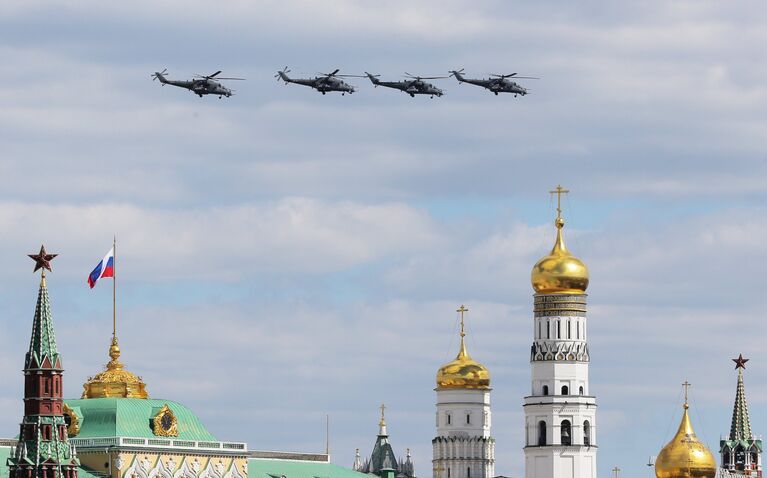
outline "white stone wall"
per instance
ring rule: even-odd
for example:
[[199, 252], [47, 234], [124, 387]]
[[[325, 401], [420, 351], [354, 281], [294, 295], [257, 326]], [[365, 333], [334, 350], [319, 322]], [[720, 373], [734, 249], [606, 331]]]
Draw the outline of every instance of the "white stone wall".
[[464, 389], [437, 390], [437, 401], [435, 421], [437, 436], [433, 443], [433, 478], [490, 478], [494, 477], [494, 443], [491, 437], [491, 429], [490, 390]]

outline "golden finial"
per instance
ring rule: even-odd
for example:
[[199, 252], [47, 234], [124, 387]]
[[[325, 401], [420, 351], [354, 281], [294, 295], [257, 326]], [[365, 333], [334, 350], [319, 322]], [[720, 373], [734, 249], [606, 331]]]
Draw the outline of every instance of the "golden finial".
[[381, 418], [379, 423], [379, 427], [380, 425], [382, 427], [386, 425], [385, 420], [385, 411], [386, 407], [385, 404], [382, 403], [380, 407], [381, 413]]
[[124, 366], [119, 360], [121, 353], [117, 337], [113, 334], [109, 350], [110, 361], [106, 365], [105, 370], [95, 376], [88, 379], [84, 386], [82, 398], [100, 398], [109, 397], [132, 398], [148, 398], [145, 384], [141, 378], [126, 370]]
[[691, 385], [687, 380], [682, 384], [682, 385], [684, 389], [684, 408], [687, 409], [689, 408], [688, 401], [688, 390]]

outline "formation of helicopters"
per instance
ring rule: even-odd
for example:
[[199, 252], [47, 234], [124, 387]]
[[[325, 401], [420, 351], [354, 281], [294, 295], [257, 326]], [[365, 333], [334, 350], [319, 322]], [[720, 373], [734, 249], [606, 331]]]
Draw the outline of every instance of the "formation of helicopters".
[[[405, 79], [398, 81], [384, 81], [379, 79], [380, 75], [375, 75], [367, 72], [363, 75], [339, 74], [339, 68], [330, 73], [320, 73], [312, 78], [293, 78], [288, 75], [290, 69], [286, 67], [276, 73], [275, 78], [287, 84], [293, 84], [310, 87], [324, 95], [329, 92], [339, 92], [343, 95], [352, 94], [357, 91], [355, 87], [347, 83], [343, 78], [355, 77], [360, 78], [368, 78], [375, 87], [379, 86], [398, 90], [411, 96], [424, 95], [431, 98], [444, 96], [444, 91], [433, 84], [423, 80], [445, 79], [453, 76], [461, 84], [466, 83], [484, 88], [497, 95], [501, 93], [507, 93], [524, 96], [528, 94], [529, 89], [523, 87], [513, 80], [520, 79], [540, 79], [535, 77], [517, 76], [517, 73], [505, 74], [491, 74], [489, 78], [481, 79], [468, 78], [463, 75], [464, 69], [450, 71], [448, 76], [418, 76], [405, 72]], [[159, 80], [163, 86], [170, 85], [187, 89], [202, 98], [205, 95], [216, 95], [220, 98], [233, 96], [233, 90], [222, 85], [219, 80], [244, 80], [244, 78], [220, 77], [220, 70], [210, 75], [196, 75], [190, 80], [169, 80], [166, 76], [168, 70], [151, 74], [152, 80]]]

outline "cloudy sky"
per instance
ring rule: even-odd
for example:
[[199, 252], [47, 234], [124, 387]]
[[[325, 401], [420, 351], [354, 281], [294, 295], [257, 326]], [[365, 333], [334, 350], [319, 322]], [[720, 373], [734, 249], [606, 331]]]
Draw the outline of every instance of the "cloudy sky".
[[[398, 454], [411, 447], [419, 477], [431, 477], [435, 371], [456, 353], [456, 306], [467, 304], [470, 352], [490, 367], [498, 475], [523, 476], [523, 397], [530, 389], [528, 353], [532, 337], [531, 266], [552, 247], [554, 209], [547, 191], [561, 182], [573, 192], [564, 202], [568, 244], [590, 267], [589, 305], [592, 390], [598, 399], [599, 475], [618, 465], [626, 477], [652, 476], [646, 461], [670, 439], [681, 414], [681, 381], [690, 380], [695, 430], [716, 453], [720, 434], [728, 431], [736, 377], [730, 359], [741, 353], [750, 358], [746, 379], [753, 429], [767, 433], [767, 365], [765, 311], [767, 127], [767, 12], [761, 2], [436, 2], [139, 0], [132, 2], [3, 0], [0, 4], [0, 233], [0, 436], [13, 436], [21, 413], [21, 373], [38, 285], [27, 257], [42, 244], [60, 254], [49, 282], [59, 343], [65, 359], [67, 396], [79, 396], [81, 383], [107, 361], [111, 310], [110, 283], [88, 290], [86, 276], [118, 236], [119, 332], [125, 362], [146, 380], [151, 396], [185, 402], [221, 440], [245, 441], [254, 449], [323, 451], [325, 414], [330, 414], [333, 461], [349, 467], [357, 447], [369, 455], [375, 438], [379, 403], [387, 403], [389, 430]], [[339, 68], [348, 73], [441, 75], [457, 67], [474, 76], [513, 72], [542, 78], [524, 82], [532, 91], [527, 97], [498, 96], [448, 78], [437, 82], [447, 93], [441, 99], [414, 98], [352, 78], [359, 91], [352, 96], [320, 95], [304, 87], [279, 85], [272, 75], [287, 64], [299, 76]], [[248, 80], [230, 83], [237, 95], [223, 100], [153, 83], [148, 75], [166, 67], [175, 80], [219, 70]]]

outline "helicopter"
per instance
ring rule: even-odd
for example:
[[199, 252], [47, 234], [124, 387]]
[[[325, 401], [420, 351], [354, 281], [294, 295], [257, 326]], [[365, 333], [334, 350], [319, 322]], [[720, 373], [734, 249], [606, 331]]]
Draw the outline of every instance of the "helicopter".
[[233, 90], [225, 87], [216, 80], [244, 80], [244, 78], [237, 78], [217, 77], [221, 72], [220, 70], [210, 75], [195, 75], [193, 80], [181, 81], [168, 80], [165, 76], [168, 72], [164, 68], [162, 72], [156, 72], [150, 76], [155, 80], [159, 80], [162, 85], [170, 84], [170, 85], [188, 89], [201, 98], [205, 95], [218, 95], [220, 99], [224, 96], [229, 97], [233, 95]]
[[432, 98], [435, 96], [441, 97], [444, 93], [444, 91], [430, 83], [421, 81], [425, 79], [439, 79], [448, 77], [421, 77], [412, 75], [406, 72], [405, 75], [412, 80], [394, 81], [382, 81], [377, 78], [381, 75], [373, 75], [365, 71], [366, 76], [368, 77], [375, 87], [379, 86], [396, 89], [408, 94], [413, 98], [417, 94], [428, 95]]
[[333, 91], [341, 92], [343, 96], [347, 93], [351, 94], [356, 91], [354, 87], [341, 80], [342, 77], [361, 77], [358, 75], [338, 75], [339, 69], [334, 70], [332, 73], [318, 73], [321, 75], [314, 78], [301, 79], [297, 78], [291, 78], [287, 75], [290, 71], [287, 66], [282, 70], [278, 71], [276, 76], [278, 83], [281, 79], [285, 84], [292, 83], [311, 87], [324, 95], [328, 92]]
[[486, 88], [496, 95], [503, 92], [508, 93], [513, 93], [515, 97], [519, 95], [525, 96], [529, 90], [521, 86], [515, 82], [508, 79], [509, 78], [540, 79], [533, 77], [519, 77], [516, 73], [501, 75], [493, 74], [489, 76], [494, 78], [482, 79], [471, 79], [465, 78], [462, 74], [464, 69], [450, 71], [451, 76], [455, 76], [459, 83], [468, 83]]

